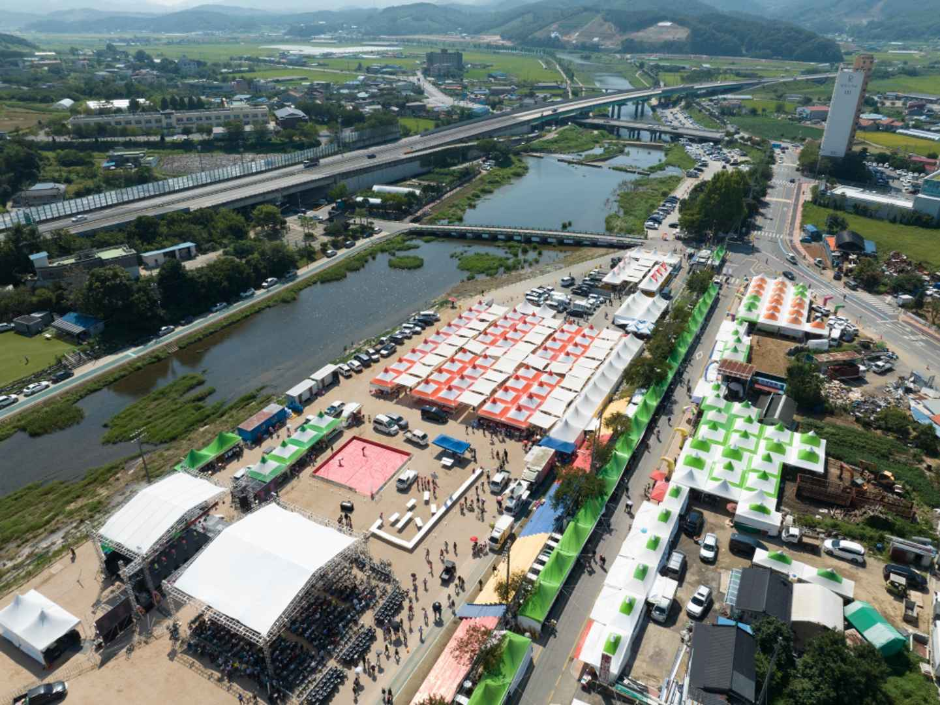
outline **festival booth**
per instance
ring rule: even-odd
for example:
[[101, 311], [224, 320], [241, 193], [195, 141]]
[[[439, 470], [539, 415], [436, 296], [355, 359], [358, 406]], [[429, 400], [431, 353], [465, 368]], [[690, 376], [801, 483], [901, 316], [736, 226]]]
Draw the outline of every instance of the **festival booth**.
[[81, 642], [81, 637], [76, 628], [80, 624], [80, 620], [35, 590], [31, 590], [24, 595], [17, 594], [9, 605], [0, 612], [0, 634], [26, 654], [48, 668], [65, 649]]
[[233, 457], [239, 457], [242, 452], [242, 440], [237, 434], [221, 431], [209, 445], [199, 450], [191, 450], [180, 463], [173, 468], [178, 472], [187, 472], [191, 473], [210, 472], [216, 469], [219, 463], [225, 463]]

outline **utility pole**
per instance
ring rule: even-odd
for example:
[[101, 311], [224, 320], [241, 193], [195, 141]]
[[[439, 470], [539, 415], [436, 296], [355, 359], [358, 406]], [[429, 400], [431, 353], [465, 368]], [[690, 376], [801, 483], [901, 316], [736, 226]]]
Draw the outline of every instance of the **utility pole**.
[[134, 440], [136, 440], [141, 461], [144, 468], [148, 484], [151, 484], [151, 478], [149, 473], [149, 469], [146, 462], [145, 455], [142, 449], [141, 438], [145, 431], [144, 429], [140, 429], [134, 433]]

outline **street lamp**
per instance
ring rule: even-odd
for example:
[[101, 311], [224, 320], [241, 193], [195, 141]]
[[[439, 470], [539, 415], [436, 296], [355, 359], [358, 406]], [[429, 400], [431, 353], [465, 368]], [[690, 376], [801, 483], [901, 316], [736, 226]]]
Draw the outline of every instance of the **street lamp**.
[[136, 430], [133, 437], [137, 444], [140, 458], [144, 468], [148, 485], [152, 481], [149, 473], [149, 469], [146, 462], [145, 455], [142, 448], [141, 439], [145, 432], [144, 428]]

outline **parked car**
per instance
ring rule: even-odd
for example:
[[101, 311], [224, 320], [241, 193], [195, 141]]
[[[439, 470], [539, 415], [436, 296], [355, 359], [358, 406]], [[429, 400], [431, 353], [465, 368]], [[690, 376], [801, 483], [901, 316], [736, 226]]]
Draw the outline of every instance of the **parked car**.
[[717, 558], [719, 547], [718, 538], [716, 534], [712, 533], [707, 533], [703, 539], [700, 548], [700, 558], [703, 562], [710, 563], [714, 563]]
[[160, 328], [158, 332], [158, 337], [163, 337], [172, 333], [175, 329], [175, 327], [171, 325], [167, 325]]
[[277, 284], [278, 280], [274, 277], [269, 277], [262, 282], [262, 288], [266, 290], [272, 287]]
[[228, 303], [224, 302], [220, 302], [213, 305], [210, 309], [210, 313], [216, 313], [222, 311], [228, 307]]
[[404, 440], [423, 448], [428, 447], [429, 443], [429, 436], [425, 431], [416, 429], [405, 432], [404, 436]]
[[562, 278], [560, 282], [560, 286], [566, 288], [574, 286], [575, 282], [575, 277], [567, 276]]
[[401, 431], [407, 431], [409, 427], [408, 421], [403, 417], [396, 413], [386, 413], [385, 415], [395, 423]]
[[337, 256], [337, 252], [335, 250], [329, 249], [324, 253], [326, 258], [331, 258]]
[[864, 565], [866, 551], [865, 547], [856, 542], [837, 539], [830, 539], [823, 542], [823, 550], [827, 555], [837, 557], [859, 565]]
[[336, 366], [340, 375], [345, 378], [350, 378], [352, 375], [352, 371], [347, 363], [342, 363]]
[[686, 555], [681, 551], [677, 550], [673, 550], [669, 557], [667, 564], [663, 569], [662, 574], [679, 582], [681, 582], [686, 570]]
[[345, 406], [345, 402], [339, 400], [335, 400], [325, 411], [325, 415], [335, 418], [338, 418], [342, 412]]
[[18, 401], [18, 397], [15, 395], [0, 395], [0, 409], [8, 407], [14, 404]]
[[380, 362], [380, 356], [378, 352], [373, 348], [366, 348], [365, 352], [373, 363], [377, 363]]
[[51, 383], [47, 381], [40, 381], [28, 385], [22, 390], [22, 394], [27, 397], [41, 392], [51, 387]]
[[14, 705], [43, 705], [56, 702], [65, 698], [67, 694], [67, 683], [63, 681], [57, 681], [51, 683], [43, 684], [35, 687], [29, 690], [25, 693], [13, 699]]
[[385, 358], [389, 357], [394, 354], [397, 349], [396, 345], [390, 342], [382, 347], [378, 350], [380, 357]]
[[712, 592], [710, 587], [702, 585], [697, 588], [686, 607], [686, 611], [689, 616], [696, 619], [702, 618], [708, 611], [712, 603]]
[[422, 420], [438, 423], [447, 423], [448, 419], [447, 413], [438, 407], [427, 405], [426, 406], [422, 406], [420, 411]]
[[370, 356], [364, 353], [357, 353], [353, 358], [364, 368], [371, 367], [372, 363]]
[[11, 323], [0, 323], [0, 333], [14, 330], [15, 326]]
[[374, 159], [376, 158], [376, 154], [374, 153], [369, 153], [371, 154], [367, 154], [367, 159]]
[[346, 364], [350, 370], [351, 370], [355, 373], [359, 373], [362, 372], [363, 367], [361, 363], [356, 359], [354, 358], [349, 360]]
[[753, 558], [755, 551], [759, 548], [764, 550], [768, 550], [767, 545], [752, 536], [736, 533], [732, 533], [729, 539], [728, 547], [731, 552], [749, 559]]
[[701, 512], [693, 510], [688, 512], [681, 520], [681, 527], [683, 532], [690, 537], [698, 536], [702, 531], [704, 527], [704, 517]]
[[886, 564], [883, 569], [883, 577], [886, 582], [892, 574], [901, 576], [905, 579], [908, 588], [920, 591], [926, 590], [928, 586], [928, 581], [926, 577], [909, 566], [894, 564]]
[[252, 288], [250, 288], [240, 293], [239, 297], [243, 300], [251, 298], [256, 295], [256, 291]]

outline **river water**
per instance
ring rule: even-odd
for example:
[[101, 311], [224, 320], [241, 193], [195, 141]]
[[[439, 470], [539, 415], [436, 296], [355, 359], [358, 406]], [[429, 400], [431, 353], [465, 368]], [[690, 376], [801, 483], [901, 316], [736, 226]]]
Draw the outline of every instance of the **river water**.
[[[381, 255], [340, 282], [310, 286], [302, 291], [295, 302], [269, 308], [81, 400], [86, 418], [77, 426], [34, 439], [21, 432], [0, 444], [0, 496], [34, 482], [79, 479], [90, 469], [136, 453], [134, 444], [102, 445], [103, 424], [127, 405], [184, 374], [198, 371], [217, 392], [210, 398], [230, 400], [259, 387], [275, 392], [284, 391], [343, 353], [345, 347], [381, 333], [438, 299], [463, 277], [451, 253], [468, 249], [466, 241], [423, 242], [413, 253], [424, 257], [424, 266], [416, 270], [398, 270], [387, 267], [388, 255]], [[529, 173], [481, 201], [465, 218], [465, 223], [556, 228], [564, 221], [572, 221], [573, 230], [604, 231], [604, 217], [616, 207], [611, 197], [620, 183], [637, 177], [609, 169], [571, 165], [554, 158], [528, 158]], [[633, 147], [615, 162], [645, 167], [661, 158], [662, 152]], [[543, 250], [541, 264], [549, 263], [563, 256], [558, 251]], [[475, 250], [503, 253], [499, 248], [473, 244]]]
[[[284, 391], [343, 353], [345, 347], [381, 333], [444, 294], [463, 277], [450, 253], [466, 250], [466, 242], [422, 242], [419, 249], [408, 252], [422, 256], [426, 264], [418, 270], [390, 269], [384, 254], [341, 281], [304, 288], [295, 302], [272, 307], [178, 352], [80, 401], [86, 417], [79, 425], [34, 439], [21, 432], [0, 444], [3, 461], [0, 473], [0, 494], [7, 494], [31, 482], [80, 478], [87, 470], [135, 453], [134, 444], [102, 445], [103, 424], [121, 409], [159, 387], [189, 372], [202, 372], [206, 378], [206, 385], [217, 389], [212, 399], [232, 399], [261, 386], [274, 392]], [[549, 263], [562, 256], [561, 252], [544, 250], [541, 263]], [[473, 246], [478, 250], [502, 253], [498, 247]]]

